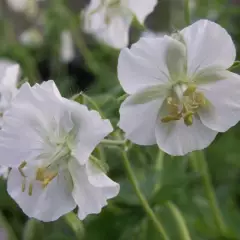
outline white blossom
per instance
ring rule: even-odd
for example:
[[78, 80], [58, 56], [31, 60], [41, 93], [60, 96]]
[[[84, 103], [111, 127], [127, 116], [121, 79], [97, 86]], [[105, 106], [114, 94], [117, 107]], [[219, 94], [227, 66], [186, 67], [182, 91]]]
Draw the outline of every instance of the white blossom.
[[67, 63], [73, 60], [75, 56], [74, 45], [72, 37], [71, 32], [67, 30], [66, 30], [61, 33], [60, 50], [60, 58], [63, 63]]
[[97, 39], [115, 48], [122, 48], [128, 45], [129, 37], [129, 30], [132, 20], [135, 15], [139, 22], [143, 25], [145, 19], [153, 10], [157, 3], [157, 0], [98, 0], [91, 0], [90, 4], [87, 7], [84, 11], [83, 15], [84, 23], [84, 29], [87, 33], [94, 34]]
[[41, 33], [35, 28], [29, 28], [20, 34], [19, 39], [22, 44], [28, 46], [35, 46], [33, 47], [40, 46], [43, 42], [43, 37]]
[[11, 104], [11, 102], [13, 98], [17, 92], [17, 83], [19, 78], [20, 72], [20, 70], [19, 65], [10, 61], [5, 60], [1, 60], [0, 63], [0, 129], [2, 125], [2, 117]]
[[103, 120], [97, 111], [90, 111], [84, 106], [80, 104], [62, 97], [53, 81], [47, 81], [40, 85], [36, 84], [32, 87], [27, 83], [22, 85], [12, 103], [11, 107], [4, 116], [4, 123], [0, 135], [0, 153], [1, 157], [0, 164], [12, 168], [9, 174], [7, 186], [8, 193], [19, 205], [22, 209], [24, 213], [31, 217], [44, 221], [52, 221], [71, 211], [78, 205], [78, 215], [80, 219], [84, 219], [88, 214], [100, 212], [102, 207], [107, 204], [107, 199], [111, 198], [117, 195], [119, 191], [119, 185], [107, 177], [96, 163], [89, 159], [91, 154], [94, 149], [104, 137], [112, 131], [112, 127], [109, 120]]
[[46, 0], [8, 0], [6, 1], [8, 5], [13, 11], [22, 13], [26, 13], [28, 15], [33, 17], [37, 15], [36, 14], [38, 10], [38, 2], [44, 1]]
[[201, 20], [170, 36], [165, 36], [161, 38], [142, 38], [129, 49], [125, 48], [121, 51], [118, 64], [118, 77], [123, 88], [130, 96], [121, 104], [119, 126], [126, 134], [126, 138], [137, 144], [144, 145], [152, 145], [157, 143], [160, 149], [172, 155], [183, 155], [189, 152], [206, 148], [214, 139], [218, 132], [225, 132], [239, 121], [240, 117], [240, 76], [227, 70], [235, 62], [236, 49], [230, 36], [225, 29], [213, 22], [206, 20]]

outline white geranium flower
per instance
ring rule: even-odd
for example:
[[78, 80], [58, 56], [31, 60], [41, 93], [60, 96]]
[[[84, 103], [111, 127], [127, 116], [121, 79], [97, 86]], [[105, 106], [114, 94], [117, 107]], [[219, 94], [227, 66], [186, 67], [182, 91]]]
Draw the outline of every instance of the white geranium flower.
[[0, 135], [0, 152], [1, 158], [0, 163], [4, 166], [12, 167], [8, 179], [8, 184], [7, 188], [8, 192], [11, 196], [28, 216], [44, 221], [53, 221], [78, 206], [78, 215], [80, 219], [84, 219], [88, 214], [100, 212], [102, 207], [107, 204], [107, 199], [111, 198], [117, 195], [119, 191], [119, 185], [110, 179], [92, 162], [89, 159], [91, 153], [99, 142], [108, 134], [112, 131], [112, 127], [109, 121], [101, 119], [100, 115], [95, 111], [90, 111], [84, 106], [75, 102], [62, 97], [53, 81], [49, 81], [41, 84], [30, 87], [28, 83], [23, 84], [13, 101], [11, 107], [4, 116], [4, 123]]
[[18, 12], [22, 12], [27, 14], [28, 15], [33, 17], [37, 15], [36, 14], [38, 10], [38, 2], [45, 1], [43, 0], [7, 0], [7, 3], [8, 5], [13, 11]]
[[24, 45], [31, 46], [35, 46], [33, 47], [40, 46], [43, 42], [43, 37], [41, 33], [35, 28], [30, 28], [21, 33], [19, 37], [20, 42]]
[[75, 56], [74, 45], [72, 37], [71, 32], [67, 30], [66, 30], [61, 33], [60, 56], [61, 60], [63, 63], [67, 63], [73, 60]]
[[129, 30], [134, 14], [142, 25], [145, 19], [153, 10], [157, 3], [157, 0], [98, 0], [92, 0], [88, 6], [85, 10], [83, 14], [84, 22], [84, 28], [87, 33], [90, 33], [95, 35], [97, 39], [106, 43], [115, 48], [122, 48], [128, 45], [129, 38], [128, 35]]
[[213, 22], [206, 20], [200, 20], [176, 34], [159, 38], [142, 38], [129, 49], [125, 48], [121, 51], [118, 64], [118, 76], [123, 89], [130, 95], [121, 106], [119, 127], [125, 131], [126, 137], [137, 144], [144, 145], [158, 144], [161, 149], [171, 155], [183, 155], [189, 152], [205, 148], [213, 141], [218, 132], [224, 132], [237, 123], [240, 118], [240, 76], [226, 70], [234, 63], [236, 54], [235, 47], [231, 38], [224, 28]]
[[0, 129], [2, 125], [2, 117], [5, 112], [9, 107], [13, 98], [17, 92], [17, 83], [19, 78], [20, 72], [20, 70], [19, 65], [9, 61], [3, 60], [1, 60], [0, 63]]

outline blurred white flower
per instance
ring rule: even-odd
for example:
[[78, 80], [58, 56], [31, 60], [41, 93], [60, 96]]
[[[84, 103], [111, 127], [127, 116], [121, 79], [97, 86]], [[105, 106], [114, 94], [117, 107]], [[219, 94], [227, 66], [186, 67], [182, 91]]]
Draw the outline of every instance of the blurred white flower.
[[19, 77], [20, 73], [20, 69], [18, 64], [5, 60], [0, 60], [0, 129], [2, 126], [2, 117], [5, 112], [9, 107], [13, 98], [17, 92], [17, 84]]
[[234, 63], [236, 54], [235, 46], [229, 34], [222, 27], [215, 23], [207, 20], [200, 20], [179, 32], [162, 38], [142, 38], [129, 49], [125, 48], [121, 51], [118, 64], [118, 76], [123, 89], [130, 95], [121, 106], [119, 127], [125, 131], [126, 138], [137, 144], [144, 145], [158, 144], [161, 149], [171, 155], [183, 155], [189, 152], [205, 148], [213, 141], [218, 132], [224, 132], [237, 123], [240, 118], [240, 76], [226, 70]]
[[143, 24], [145, 19], [153, 10], [157, 3], [157, 0], [98, 0], [91, 0], [90, 4], [86, 8], [83, 13], [84, 23], [84, 30], [88, 33], [94, 34], [98, 40], [102, 41], [111, 46], [115, 48], [122, 48], [128, 45], [129, 37], [129, 30], [134, 14], [141, 24]]
[[30, 16], [34, 17], [36, 15], [38, 8], [38, 2], [44, 1], [46, 0], [7, 0], [7, 3], [10, 8], [14, 11], [17, 12], [21, 12], [25, 13]]
[[36, 29], [35, 28], [32, 28], [28, 29], [21, 33], [21, 35], [19, 37], [20, 42], [25, 45], [29, 46], [33, 46], [35, 47], [41, 45], [43, 42], [43, 37], [41, 33]]
[[73, 60], [75, 56], [74, 44], [73, 41], [72, 36], [70, 31], [69, 31], [66, 30], [61, 33], [60, 54], [61, 61], [64, 63], [67, 63]]
[[119, 191], [119, 185], [107, 177], [89, 158], [91, 153], [99, 142], [108, 134], [112, 131], [112, 127], [109, 121], [101, 119], [100, 115], [95, 111], [90, 111], [84, 106], [75, 102], [62, 97], [53, 81], [49, 81], [41, 84], [30, 87], [28, 83], [22, 85], [12, 103], [11, 107], [4, 116], [4, 123], [0, 135], [0, 152], [1, 158], [0, 163], [4, 166], [13, 167], [9, 174], [7, 190], [11, 196], [28, 216], [44, 221], [53, 221], [78, 206], [78, 215], [80, 219], [84, 219], [88, 214], [100, 212], [102, 207], [107, 204], [107, 199], [111, 198], [117, 195]]

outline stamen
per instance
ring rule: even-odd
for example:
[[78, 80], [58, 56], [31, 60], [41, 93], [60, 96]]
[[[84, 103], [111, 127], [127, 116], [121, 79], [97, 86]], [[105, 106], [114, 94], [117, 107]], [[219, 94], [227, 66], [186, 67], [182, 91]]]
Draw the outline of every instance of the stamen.
[[18, 167], [18, 169], [22, 177], [26, 177], [23, 171], [23, 169], [27, 164], [27, 162], [23, 161], [25, 162], [20, 163], [22, 164]]
[[183, 94], [183, 96], [191, 96], [196, 90], [197, 86], [195, 85], [189, 85], [188, 87]]
[[169, 121], [180, 120], [181, 118], [181, 116], [174, 116], [168, 115], [170, 116], [163, 117], [161, 120], [161, 122], [166, 123], [171, 122]]
[[26, 181], [25, 177], [22, 181], [22, 192], [25, 192], [26, 188]]
[[192, 125], [193, 123], [193, 114], [195, 113], [191, 112], [188, 112], [184, 117], [184, 123], [188, 126]]
[[[197, 92], [197, 86], [193, 84], [191, 84], [186, 87], [186, 85], [182, 86], [178, 86], [180, 85], [174, 87], [174, 91], [177, 96], [178, 97], [172, 97], [175, 95], [170, 96], [166, 99], [168, 110], [169, 115], [166, 116], [161, 119], [161, 122], [166, 123], [179, 120], [183, 118], [184, 122], [187, 126], [191, 126], [193, 123], [193, 118], [194, 114], [196, 114], [199, 108], [205, 105], [207, 101], [203, 93], [201, 92]], [[184, 90], [181, 96], [181, 91], [183, 87], [187, 90]]]
[[28, 195], [31, 196], [32, 196], [33, 188], [33, 184], [31, 183], [29, 184]]

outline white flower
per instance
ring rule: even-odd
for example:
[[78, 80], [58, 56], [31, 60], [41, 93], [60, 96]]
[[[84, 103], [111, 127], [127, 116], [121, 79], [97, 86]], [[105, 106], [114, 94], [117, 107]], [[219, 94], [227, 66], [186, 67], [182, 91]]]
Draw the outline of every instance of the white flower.
[[43, 0], [7, 0], [7, 3], [8, 5], [13, 11], [18, 12], [22, 12], [27, 14], [28, 15], [33, 17], [37, 15], [36, 14], [38, 9], [38, 2], [45, 1]]
[[119, 191], [119, 185], [107, 177], [89, 158], [91, 153], [99, 142], [108, 134], [112, 131], [112, 127], [109, 121], [101, 119], [100, 115], [95, 111], [90, 111], [84, 106], [75, 102], [62, 97], [53, 81], [49, 81], [41, 84], [30, 87], [28, 83], [23, 84], [13, 101], [11, 107], [4, 116], [4, 122], [2, 130], [0, 132], [0, 153], [1, 157], [0, 164], [4, 166], [12, 167], [8, 179], [8, 184], [7, 189], [9, 194], [19, 205], [28, 216], [44, 221], [53, 221], [78, 206], [78, 215], [80, 219], [84, 219], [88, 214], [100, 212], [102, 207], [107, 204], [107, 199], [111, 198], [117, 195]]
[[201, 20], [175, 34], [161, 38], [142, 38], [129, 49], [125, 48], [121, 51], [118, 64], [118, 76], [123, 89], [130, 95], [121, 106], [119, 127], [125, 131], [126, 137], [137, 144], [144, 145], [158, 144], [161, 149], [171, 155], [183, 155], [189, 152], [205, 148], [213, 141], [218, 132], [224, 132], [237, 123], [240, 118], [240, 76], [226, 70], [234, 63], [236, 54], [235, 47], [229, 34], [217, 24], [207, 20]]
[[20, 71], [19, 65], [9, 61], [5, 60], [1, 60], [0, 63], [0, 129], [2, 125], [2, 117], [5, 112], [9, 107], [13, 98], [17, 92], [17, 87], [16, 87], [18, 79], [19, 79]]
[[43, 42], [43, 37], [41, 33], [36, 29], [35, 28], [31, 28], [29, 29], [28, 29], [21, 33], [19, 37], [20, 42], [25, 45], [30, 46], [35, 46], [33, 47], [40, 46]]
[[128, 45], [129, 38], [128, 35], [129, 30], [134, 14], [142, 25], [145, 19], [153, 10], [157, 3], [157, 0], [98, 0], [92, 0], [88, 6], [85, 10], [83, 14], [84, 22], [84, 28], [87, 33], [90, 33], [95, 35], [97, 39], [106, 43], [115, 48], [122, 48]]
[[66, 30], [61, 33], [60, 56], [61, 60], [63, 63], [67, 63], [73, 60], [75, 56], [74, 45], [71, 33], [71, 32]]

